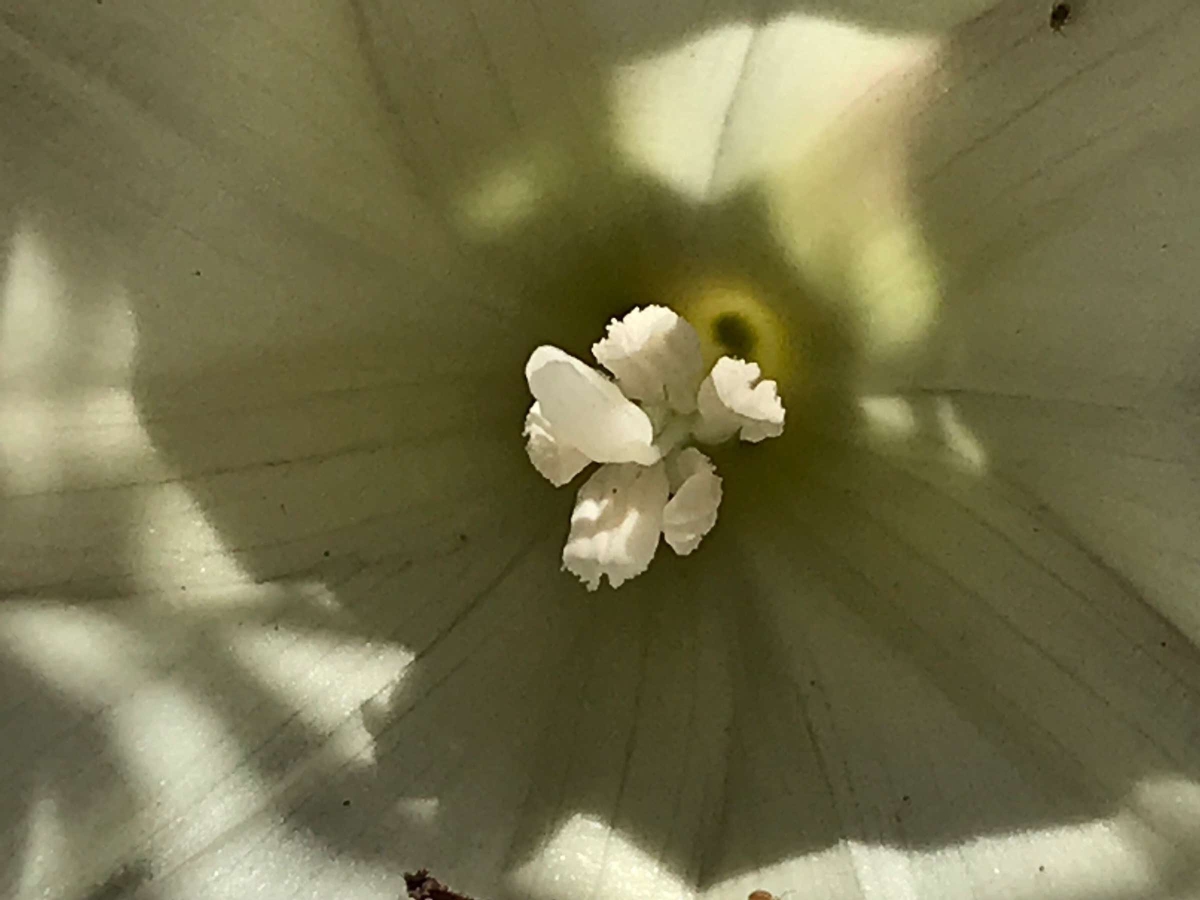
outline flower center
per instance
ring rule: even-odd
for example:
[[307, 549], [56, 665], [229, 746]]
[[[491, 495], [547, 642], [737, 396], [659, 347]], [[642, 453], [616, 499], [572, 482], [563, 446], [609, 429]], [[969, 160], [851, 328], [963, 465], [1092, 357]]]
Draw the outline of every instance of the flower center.
[[724, 355], [759, 363], [765, 376], [785, 385], [792, 380], [795, 361], [789, 339], [788, 329], [771, 299], [760, 288], [736, 277], [719, 278], [682, 279], [674, 284], [669, 292], [680, 314], [695, 327], [699, 334], [706, 363], [711, 365]]
[[746, 319], [735, 313], [723, 313], [715, 318], [712, 325], [712, 334], [714, 339], [731, 355], [744, 359], [749, 358], [752, 354], [757, 342], [751, 325]]

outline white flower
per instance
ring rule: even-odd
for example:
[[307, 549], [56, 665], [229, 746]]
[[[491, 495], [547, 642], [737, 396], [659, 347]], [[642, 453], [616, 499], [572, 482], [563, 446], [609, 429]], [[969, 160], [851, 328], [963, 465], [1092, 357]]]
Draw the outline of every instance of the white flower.
[[694, 448], [681, 446], [691, 437], [704, 443], [720, 443], [739, 433], [743, 440], [756, 441], [782, 434], [784, 412], [773, 381], [758, 382], [759, 366], [723, 356], [701, 384], [703, 362], [699, 337], [692, 326], [665, 306], [637, 308], [607, 326], [608, 337], [592, 346], [595, 357], [617, 378], [616, 385], [585, 364], [553, 346], [537, 347], [526, 365], [526, 379], [536, 400], [525, 418], [526, 451], [536, 470], [557, 487], [568, 483], [591, 462], [606, 463], [580, 489], [562, 559], [564, 568], [579, 577], [590, 590], [596, 590], [605, 575], [614, 589], [649, 568], [661, 535], [678, 555], [690, 555], [715, 524], [722, 495], [721, 482], [710, 459]]
[[541, 413], [540, 404], [535, 402], [527, 414], [524, 433], [527, 438], [527, 451], [531, 461], [540, 474], [557, 487], [565, 485], [588, 466], [593, 460], [577, 449], [561, 440], [554, 432], [550, 424]]
[[569, 536], [563, 552], [564, 567], [582, 580], [590, 590], [595, 590], [605, 574], [614, 589], [647, 569], [655, 553], [663, 527], [663, 512], [668, 502], [669, 487], [664, 465], [659, 463], [649, 467], [626, 464], [601, 466], [585, 483], [578, 493]]
[[715, 443], [727, 440], [737, 434], [743, 441], [756, 442], [782, 434], [785, 414], [773, 381], [759, 381], [761, 373], [757, 364], [727, 357], [718, 361], [699, 389], [698, 402], [700, 421], [696, 428], [696, 437], [703, 442]]
[[[5, 3], [0, 29], [0, 679], [4, 742], [0, 813], [0, 897], [160, 900], [398, 900], [416, 867], [481, 900], [743, 900], [756, 889], [804, 900], [1190, 900], [1200, 869], [1200, 585], [1196, 418], [1200, 196], [1195, 159], [1200, 8], [1183, 2], [1082, 3], [1059, 35], [1036, 4], [976, 2], [765, 4], [583, 1], [568, 3], [38, 0]], [[742, 346], [782, 390], [791, 420], [784, 440], [722, 451], [721, 537], [590, 604], [557, 568], [569, 511], [530, 468], [513, 431], [530, 400], [517, 372], [536, 343], [591, 344], [619, 298], [666, 304], [695, 326], [711, 363], [716, 319], [761, 302], [777, 340]], [[694, 437], [669, 405], [641, 401], [683, 516], [663, 507], [664, 536], [705, 524], [674, 469]], [[541, 409], [529, 422], [545, 469], [564, 479], [579, 459], [557, 449]], [[974, 20], [949, 35], [939, 15]]]
[[526, 365], [525, 374], [531, 392], [537, 400], [539, 415], [547, 424], [546, 434], [557, 444], [574, 449], [592, 461], [611, 463], [633, 462], [648, 466], [662, 458], [653, 445], [653, 426], [647, 414], [622, 394], [618, 387], [591, 368], [557, 348], [544, 346], [534, 351]]
[[690, 413], [696, 409], [696, 395], [703, 364], [700, 341], [693, 328], [671, 310], [660, 306], [651, 306], [644, 309], [634, 309], [622, 319], [611, 321], [607, 328], [607, 337], [591, 347], [594, 357], [614, 375], [626, 397], [651, 404], [665, 404], [678, 413]]
[[715, 524], [721, 497], [721, 480], [716, 474], [711, 460], [694, 448], [686, 448], [669, 461], [670, 484], [673, 495], [663, 512], [663, 530], [666, 541], [678, 555], [688, 555], [699, 546], [701, 540]]

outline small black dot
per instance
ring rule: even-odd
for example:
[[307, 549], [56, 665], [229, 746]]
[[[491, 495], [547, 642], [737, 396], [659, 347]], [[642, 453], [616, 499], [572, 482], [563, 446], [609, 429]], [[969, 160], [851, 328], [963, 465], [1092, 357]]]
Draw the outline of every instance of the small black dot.
[[902, 802], [903, 802], [907, 803], [911, 801], [911, 796], [909, 795], [904, 795], [902, 798]]
[[1045, 866], [1043, 865], [1039, 865], [1038, 870], [1040, 872], [1045, 872]]
[[1050, 27], [1056, 31], [1060, 31], [1070, 20], [1072, 13], [1072, 8], [1069, 2], [1058, 2], [1052, 7], [1050, 15]]
[[712, 326], [714, 338], [727, 350], [733, 355], [745, 358], [750, 355], [756, 343], [754, 333], [744, 318], [733, 314], [722, 314], [715, 319]]
[[345, 807], [350, 807], [351, 805], [351, 800], [349, 799], [344, 799], [342, 802], [342, 806]]
[[331, 555], [329, 550], [324, 550], [323, 553], [323, 557], [327, 558]]
[[461, 533], [457, 536], [460, 542], [465, 543], [468, 541], [468, 537], [466, 533]]
[[1165, 641], [1161, 641], [1160, 643], [1160, 647], [1165, 648], [1167, 647], [1167, 642]]
[[202, 273], [201, 274], [201, 270], [197, 269], [198, 270], [194, 270], [194, 277], [200, 277]]

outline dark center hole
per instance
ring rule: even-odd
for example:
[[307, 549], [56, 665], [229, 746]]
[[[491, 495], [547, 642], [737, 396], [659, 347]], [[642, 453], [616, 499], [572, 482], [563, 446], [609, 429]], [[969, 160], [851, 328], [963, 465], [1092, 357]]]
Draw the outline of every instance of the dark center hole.
[[716, 340], [733, 355], [743, 358], [747, 358], [755, 346], [755, 338], [753, 332], [744, 318], [733, 314], [724, 314], [717, 317], [713, 323], [713, 333]]

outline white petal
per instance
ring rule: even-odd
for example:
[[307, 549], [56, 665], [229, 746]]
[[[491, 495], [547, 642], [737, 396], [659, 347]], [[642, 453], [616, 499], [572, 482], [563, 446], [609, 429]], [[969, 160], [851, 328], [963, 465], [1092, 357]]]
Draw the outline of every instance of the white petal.
[[645, 571], [653, 559], [662, 529], [663, 511], [668, 499], [669, 487], [664, 464], [659, 463], [649, 467], [630, 465], [606, 465], [596, 472], [580, 489], [571, 521], [571, 531], [563, 553], [563, 567], [576, 575], [592, 590], [596, 590], [605, 574], [614, 588]]
[[621, 389], [630, 398], [651, 403], [665, 403], [678, 412], [688, 413], [695, 410], [697, 389], [703, 374], [703, 361], [700, 342], [694, 328], [670, 309], [660, 306], [650, 306], [643, 309], [636, 308], [621, 319], [609, 323], [606, 337], [591, 348], [595, 358], [616, 377]]
[[697, 439], [706, 443], [719, 443], [738, 434], [743, 441], [756, 442], [780, 435], [783, 430], [785, 412], [777, 393], [776, 384], [773, 380], [759, 381], [761, 372], [757, 364], [723, 356], [700, 387], [698, 401], [701, 423], [694, 429]]
[[530, 390], [539, 403], [541, 415], [550, 422], [557, 437], [578, 449], [590, 459], [599, 462], [652, 464], [659, 459], [658, 451], [653, 448], [653, 428], [649, 417], [621, 393], [618, 387], [595, 370], [558, 348], [543, 345], [532, 353], [525, 369]]
[[678, 486], [663, 512], [663, 529], [665, 540], [678, 555], [688, 555], [698, 547], [702, 539], [715, 525], [722, 496], [722, 481], [715, 471], [715, 467], [709, 458], [695, 448], [687, 448], [671, 459], [669, 465], [672, 487]]
[[589, 458], [573, 447], [557, 439], [550, 424], [540, 412], [540, 406], [536, 401], [528, 412], [525, 423], [524, 434], [527, 438], [526, 450], [531, 462], [540, 474], [557, 487], [561, 487], [569, 482], [591, 462]]

